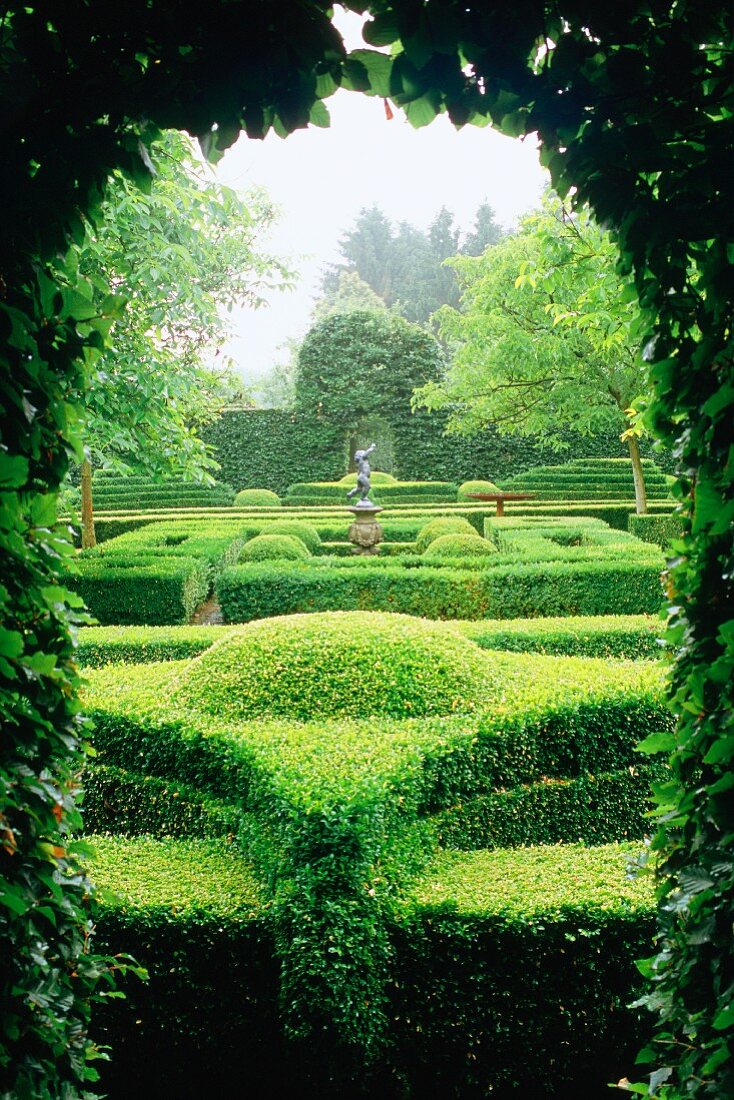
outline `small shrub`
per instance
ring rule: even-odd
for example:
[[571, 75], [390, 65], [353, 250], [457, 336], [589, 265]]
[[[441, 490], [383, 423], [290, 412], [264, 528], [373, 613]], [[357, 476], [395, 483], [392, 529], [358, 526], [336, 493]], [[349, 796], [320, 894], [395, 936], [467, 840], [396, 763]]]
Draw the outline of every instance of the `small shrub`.
[[436, 559], [490, 556], [497, 553], [497, 549], [494, 544], [474, 533], [475, 534], [450, 534], [442, 535], [432, 541], [424, 552], [424, 558], [429, 559]]
[[300, 540], [311, 553], [317, 552], [321, 545], [321, 539], [318, 532], [314, 526], [297, 520], [286, 520], [274, 520], [262, 528], [259, 535], [287, 535]]
[[235, 507], [279, 507], [281, 502], [279, 496], [273, 491], [266, 489], [253, 489], [241, 489], [236, 495], [233, 503]]
[[472, 494], [493, 494], [501, 492], [497, 485], [490, 481], [486, 480], [469, 480], [462, 483], [459, 487], [457, 494], [457, 501], [468, 501], [472, 499]]
[[261, 534], [247, 542], [240, 553], [240, 561], [295, 560], [304, 560], [310, 556], [310, 551], [301, 539], [287, 534]]
[[475, 530], [467, 519], [460, 517], [439, 517], [424, 526], [419, 533], [416, 539], [416, 549], [418, 553], [423, 553], [431, 542], [443, 535], [452, 534], [476, 534]]

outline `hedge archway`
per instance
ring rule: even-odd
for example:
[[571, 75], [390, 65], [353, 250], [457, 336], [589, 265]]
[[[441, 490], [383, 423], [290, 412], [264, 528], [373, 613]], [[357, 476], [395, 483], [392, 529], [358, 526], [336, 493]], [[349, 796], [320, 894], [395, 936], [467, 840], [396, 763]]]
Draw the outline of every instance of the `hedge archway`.
[[66, 246], [96, 214], [109, 171], [120, 167], [144, 186], [151, 176], [147, 148], [161, 126], [188, 129], [214, 158], [244, 130], [253, 138], [328, 121], [324, 101], [339, 85], [393, 100], [417, 126], [445, 110], [456, 125], [490, 122], [508, 135], [537, 132], [557, 192], [574, 191], [616, 235], [622, 267], [635, 273], [654, 395], [647, 417], [658, 434], [676, 448], [685, 537], [668, 576], [672, 640], [677, 646], [669, 697], [681, 720], [669, 743], [675, 779], [660, 795], [660, 943], [651, 971], [651, 1004], [658, 1015], [651, 1090], [667, 1097], [719, 1097], [734, 1092], [731, 900], [734, 889], [730, 812], [734, 742], [730, 724], [734, 646], [732, 571], [734, 516], [730, 432], [734, 390], [732, 343], [733, 244], [732, 15], [729, 4], [628, 0], [602, 6], [579, 2], [467, 3], [461, 0], [348, 0], [351, 10], [368, 11], [367, 43], [395, 47], [392, 56], [366, 48], [347, 54], [324, 0], [213, 1], [190, 14], [164, 0], [138, 0], [125, 6], [31, 1], [7, 8], [0, 29], [0, 69], [4, 91], [2, 205], [6, 221], [0, 245], [0, 329], [4, 337], [0, 389], [4, 414], [0, 455], [0, 551], [2, 558], [0, 669], [5, 734], [0, 751], [0, 863], [4, 1009], [0, 1091], [48, 1097], [80, 1084], [91, 1048], [86, 1026], [96, 978], [85, 954], [88, 886], [66, 844], [78, 818], [73, 796], [83, 748], [70, 629], [76, 613], [60, 582], [58, 559], [69, 551], [54, 529], [56, 491], [79, 444], [72, 409], [110, 320], [91, 313], [85, 282], [65, 260]]

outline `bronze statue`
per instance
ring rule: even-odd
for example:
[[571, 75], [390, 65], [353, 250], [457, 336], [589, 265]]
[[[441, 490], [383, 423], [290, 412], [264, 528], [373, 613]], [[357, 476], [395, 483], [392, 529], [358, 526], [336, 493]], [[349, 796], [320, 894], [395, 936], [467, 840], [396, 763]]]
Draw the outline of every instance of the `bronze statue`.
[[357, 484], [352, 490], [347, 493], [347, 500], [351, 499], [355, 494], [360, 493], [360, 499], [357, 503], [368, 502], [368, 496], [371, 488], [370, 481], [370, 477], [371, 471], [368, 456], [375, 450], [376, 444], [374, 443], [364, 450], [357, 450], [354, 455], [357, 466]]

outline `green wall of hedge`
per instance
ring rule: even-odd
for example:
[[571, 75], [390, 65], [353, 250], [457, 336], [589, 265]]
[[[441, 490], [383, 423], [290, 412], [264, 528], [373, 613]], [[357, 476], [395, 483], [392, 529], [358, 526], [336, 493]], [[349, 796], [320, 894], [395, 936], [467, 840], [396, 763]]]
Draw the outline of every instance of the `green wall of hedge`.
[[[294, 482], [337, 480], [347, 471], [349, 457], [347, 432], [325, 421], [278, 409], [228, 410], [203, 433], [221, 466], [220, 479], [237, 489], [252, 487], [271, 489], [281, 494]], [[438, 480], [459, 482], [478, 477], [500, 480], [537, 465], [562, 462], [581, 457], [626, 457], [628, 448], [615, 436], [588, 438], [569, 435], [569, 450], [559, 453], [543, 445], [543, 440], [501, 435], [490, 429], [474, 437], [444, 436], [446, 413], [417, 413], [393, 422], [392, 465], [390, 472], [404, 480]], [[656, 463], [669, 471], [671, 464], [664, 455], [654, 454]], [[653, 456], [644, 440], [641, 449], [645, 456]], [[376, 451], [374, 465], [376, 469], [384, 468]]]

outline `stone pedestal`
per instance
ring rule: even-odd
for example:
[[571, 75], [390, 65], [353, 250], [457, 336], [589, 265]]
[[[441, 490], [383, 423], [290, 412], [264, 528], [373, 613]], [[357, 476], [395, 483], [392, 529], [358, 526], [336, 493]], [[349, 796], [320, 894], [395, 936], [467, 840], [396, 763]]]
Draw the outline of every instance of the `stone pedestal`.
[[349, 540], [353, 545], [353, 553], [362, 555], [375, 554], [379, 553], [379, 544], [382, 540], [384, 532], [376, 517], [383, 509], [369, 501], [361, 501], [356, 505], [348, 509], [355, 517], [349, 529], [348, 536]]

